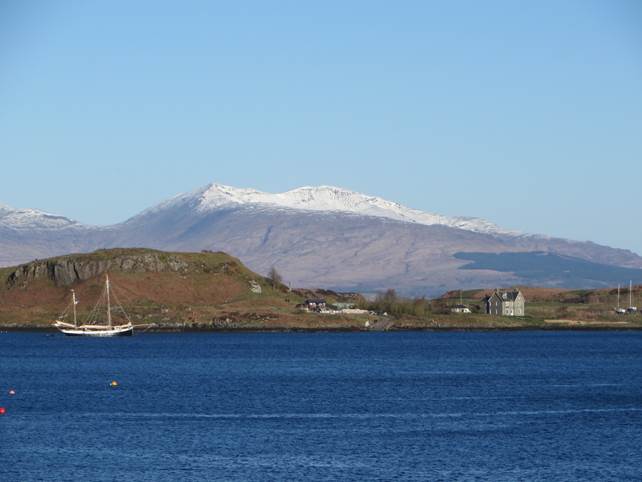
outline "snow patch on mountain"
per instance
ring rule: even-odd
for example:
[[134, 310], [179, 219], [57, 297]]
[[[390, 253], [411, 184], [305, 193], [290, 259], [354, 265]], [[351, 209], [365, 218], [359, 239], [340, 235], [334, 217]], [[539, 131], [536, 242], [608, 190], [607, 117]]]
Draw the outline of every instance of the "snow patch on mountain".
[[0, 228], [6, 228], [16, 230], [41, 229], [45, 230], [74, 228], [83, 229], [84, 225], [63, 216], [56, 215], [33, 209], [18, 209], [5, 205], [0, 204]]
[[156, 208], [161, 208], [179, 202], [189, 202], [200, 212], [208, 212], [229, 206], [266, 207], [307, 211], [348, 213], [365, 216], [381, 217], [404, 222], [428, 225], [443, 225], [476, 232], [492, 234], [509, 234], [514, 235], [519, 233], [505, 230], [490, 222], [480, 218], [464, 217], [449, 217], [406, 207], [379, 197], [371, 196], [331, 186], [305, 186], [282, 193], [267, 193], [252, 189], [241, 189], [218, 184], [211, 184], [194, 192], [178, 196]]

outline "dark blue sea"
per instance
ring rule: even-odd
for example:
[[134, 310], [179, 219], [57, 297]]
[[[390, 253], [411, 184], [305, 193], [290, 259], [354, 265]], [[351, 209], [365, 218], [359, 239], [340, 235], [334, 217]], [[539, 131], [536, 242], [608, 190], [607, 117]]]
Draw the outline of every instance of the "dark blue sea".
[[[72, 338], [44, 333], [0, 333], [0, 403], [7, 411], [0, 418], [0, 481], [53, 480], [57, 481], [300, 480], [642, 480], [642, 332], [406, 332], [402, 333], [223, 333], [145, 334], [128, 338], [100, 339]], [[113, 379], [120, 384], [114, 389], [108, 385]]]

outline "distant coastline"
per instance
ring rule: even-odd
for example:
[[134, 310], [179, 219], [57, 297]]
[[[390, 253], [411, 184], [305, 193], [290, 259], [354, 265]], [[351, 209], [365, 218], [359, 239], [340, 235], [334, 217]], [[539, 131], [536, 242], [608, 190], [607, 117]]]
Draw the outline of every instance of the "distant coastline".
[[496, 290], [484, 289], [450, 291], [435, 299], [402, 297], [391, 288], [369, 300], [357, 293], [344, 293], [319, 289], [292, 289], [284, 283], [276, 269], [265, 277], [250, 270], [238, 259], [221, 252], [206, 251], [198, 253], [170, 252], [138, 248], [101, 250], [92, 253], [70, 255], [34, 261], [20, 266], [0, 269], [0, 331], [53, 330], [53, 322], [62, 316], [69, 320], [72, 288], [80, 301], [77, 307], [79, 324], [91, 318], [100, 320], [104, 313], [95, 311], [94, 301], [103, 290], [104, 277], [108, 272], [118, 304], [112, 314], [139, 327], [134, 331], [167, 332], [285, 332], [451, 331], [582, 330], [642, 330], [642, 312], [627, 309], [642, 297], [642, 285], [625, 289], [571, 290], [553, 288], [513, 287], [504, 292], [508, 297], [505, 301], [510, 305], [510, 295], [515, 295], [520, 304], [519, 310], [506, 306], [499, 311], [489, 311], [489, 299], [503, 301]]

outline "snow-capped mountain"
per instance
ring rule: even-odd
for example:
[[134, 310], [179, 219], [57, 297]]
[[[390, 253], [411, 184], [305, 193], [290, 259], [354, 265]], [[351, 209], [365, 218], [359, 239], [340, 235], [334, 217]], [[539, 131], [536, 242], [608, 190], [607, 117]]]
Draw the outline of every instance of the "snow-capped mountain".
[[544, 286], [589, 287], [613, 285], [614, 280], [642, 280], [642, 258], [626, 250], [544, 236], [518, 235], [479, 218], [448, 217], [409, 208], [387, 200], [334, 187], [304, 187], [278, 194], [211, 184], [194, 191], [176, 196], [116, 225], [100, 227], [86, 226], [66, 218], [28, 209], [0, 208], [0, 267], [54, 255], [112, 247], [145, 247], [176, 251], [221, 250], [238, 257], [253, 270], [265, 273], [274, 265], [293, 286], [330, 288], [372, 292], [391, 287], [408, 294], [436, 294], [450, 289], [528, 284]]
[[252, 189], [243, 189], [217, 184], [210, 184], [193, 192], [180, 195], [154, 209], [166, 208], [179, 203], [190, 203], [200, 212], [205, 213], [226, 207], [252, 206], [332, 213], [346, 213], [364, 216], [372, 216], [425, 225], [442, 225], [481, 233], [518, 234], [504, 229], [484, 219], [467, 217], [448, 217], [411, 208], [377, 197], [359, 193], [332, 186], [305, 186], [281, 193], [268, 193]]
[[52, 229], [56, 230], [72, 228], [84, 228], [82, 224], [68, 218], [48, 213], [34, 209], [16, 209], [6, 205], [0, 205], [0, 228], [20, 230], [28, 230], [32, 229], [43, 230], [48, 230]]

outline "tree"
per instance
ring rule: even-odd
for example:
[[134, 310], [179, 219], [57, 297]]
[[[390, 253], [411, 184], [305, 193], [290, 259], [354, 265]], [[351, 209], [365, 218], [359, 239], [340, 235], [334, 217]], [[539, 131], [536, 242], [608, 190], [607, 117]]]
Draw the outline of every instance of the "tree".
[[412, 302], [412, 310], [414, 315], [421, 317], [425, 315], [426, 311], [426, 302], [425, 298], [421, 297], [423, 298], [415, 298]]
[[382, 300], [386, 303], [387, 303], [391, 305], [397, 302], [398, 298], [395, 290], [393, 289], [387, 289], [385, 293], [383, 295]]
[[374, 305], [375, 311], [384, 312], [391, 314], [395, 311], [395, 308], [398, 300], [396, 292], [394, 289], [389, 289], [382, 293], [378, 294], [375, 299]]
[[269, 271], [268, 275], [268, 279], [270, 280], [272, 284], [272, 288], [275, 289], [283, 283], [282, 277], [278, 271], [277, 270], [275, 266], [272, 266]]

